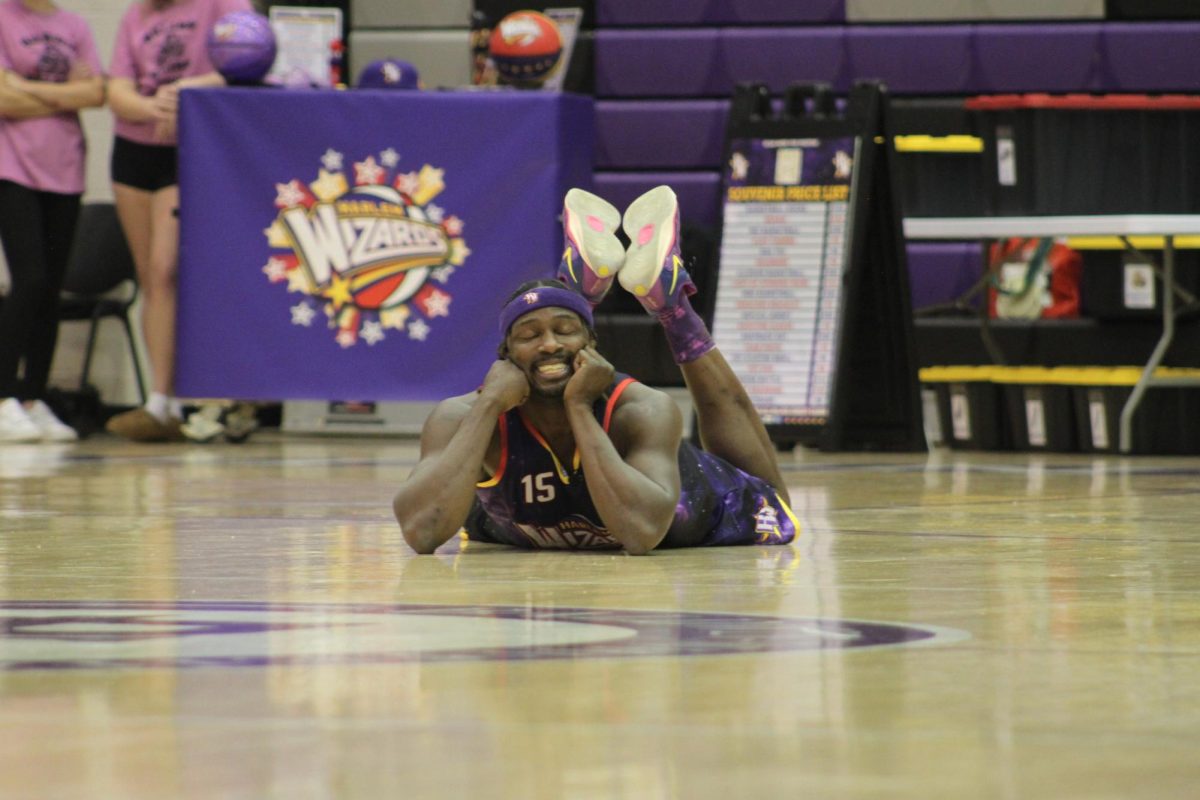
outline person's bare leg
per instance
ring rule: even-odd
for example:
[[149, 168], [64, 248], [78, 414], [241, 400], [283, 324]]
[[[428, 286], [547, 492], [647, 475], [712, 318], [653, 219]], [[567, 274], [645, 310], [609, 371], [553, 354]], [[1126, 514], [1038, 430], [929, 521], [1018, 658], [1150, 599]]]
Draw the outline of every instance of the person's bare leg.
[[[143, 337], [146, 341], [148, 357], [150, 336], [146, 324], [146, 307], [147, 299], [146, 288], [150, 281], [150, 265], [152, 192], [116, 183], [113, 187], [115, 205], [122, 228], [129, 246], [136, 270], [139, 287], [142, 292], [142, 317]], [[161, 391], [158, 371], [154, 364], [154, 360], [151, 356], [151, 383], [153, 391]]]
[[712, 349], [696, 360], [680, 364], [696, 412], [698, 433], [703, 448], [747, 473], [760, 478], [773, 486], [784, 501], [791, 502], [778, 465], [775, 449], [757, 411], [740, 381], [718, 349]]
[[174, 370], [177, 293], [178, 222], [174, 214], [178, 204], [178, 186], [171, 186], [152, 193], [150, 205], [150, 232], [146, 269], [139, 275], [144, 293], [143, 324], [148, 355], [154, 376], [153, 389], [169, 397], [174, 397]]

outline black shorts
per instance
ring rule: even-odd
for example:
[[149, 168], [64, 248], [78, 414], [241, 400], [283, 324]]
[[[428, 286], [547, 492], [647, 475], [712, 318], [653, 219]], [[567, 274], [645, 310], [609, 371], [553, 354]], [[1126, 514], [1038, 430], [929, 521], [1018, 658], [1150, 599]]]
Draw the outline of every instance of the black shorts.
[[118, 136], [114, 138], [111, 161], [111, 178], [113, 182], [152, 192], [178, 184], [177, 155], [177, 147], [141, 144]]

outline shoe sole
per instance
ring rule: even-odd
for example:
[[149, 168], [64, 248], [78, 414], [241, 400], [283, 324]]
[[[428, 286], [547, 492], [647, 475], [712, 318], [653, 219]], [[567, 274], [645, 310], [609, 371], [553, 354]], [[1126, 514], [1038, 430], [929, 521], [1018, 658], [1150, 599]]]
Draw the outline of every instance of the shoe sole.
[[635, 200], [626, 210], [623, 221], [623, 227], [631, 242], [624, 264], [617, 279], [625, 289], [637, 296], [644, 297], [652, 291], [658, 280], [665, 259], [675, 244], [675, 218], [679, 204], [675, 194], [668, 186], [659, 186], [647, 192]]
[[[566, 217], [565, 224], [568, 235], [574, 244], [586, 266], [600, 279], [609, 278], [621, 268], [625, 258], [625, 251], [615, 233], [621, 222], [621, 214], [616, 208], [602, 198], [580, 189], [572, 189], [565, 195], [564, 206]], [[575, 275], [577, 283], [583, 283]]]

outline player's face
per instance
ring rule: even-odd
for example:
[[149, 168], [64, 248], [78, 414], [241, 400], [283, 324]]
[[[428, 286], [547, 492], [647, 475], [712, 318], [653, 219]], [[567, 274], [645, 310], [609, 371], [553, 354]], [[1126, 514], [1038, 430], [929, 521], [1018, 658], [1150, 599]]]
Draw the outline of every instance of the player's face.
[[509, 359], [526, 373], [532, 391], [545, 396], [561, 396], [567, 382], [573, 373], [575, 355], [592, 341], [587, 327], [578, 315], [567, 309], [548, 307], [533, 311], [518, 318], [511, 328], [507, 339]]

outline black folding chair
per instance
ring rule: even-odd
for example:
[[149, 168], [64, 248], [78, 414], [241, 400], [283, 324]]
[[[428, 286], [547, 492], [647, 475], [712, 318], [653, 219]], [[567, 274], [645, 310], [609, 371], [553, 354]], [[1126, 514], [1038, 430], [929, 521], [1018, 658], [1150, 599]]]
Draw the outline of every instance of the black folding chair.
[[79, 385], [80, 394], [89, 392], [89, 376], [99, 323], [106, 318], [115, 318], [121, 322], [125, 332], [142, 404], [146, 402], [146, 392], [135, 335], [131, 323], [131, 309], [138, 295], [138, 287], [133, 259], [112, 202], [83, 203], [65, 277], [60, 308], [60, 320], [65, 321], [91, 321]]

